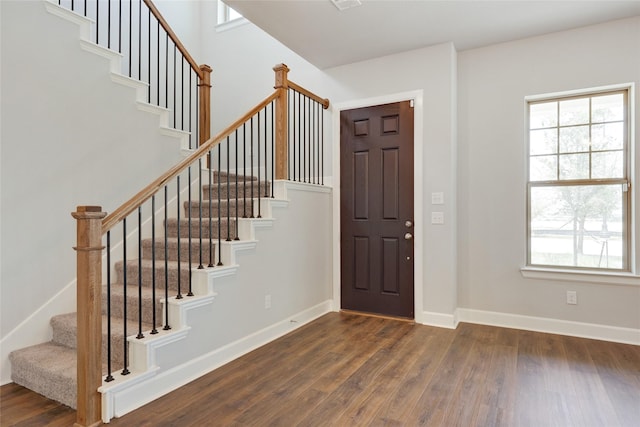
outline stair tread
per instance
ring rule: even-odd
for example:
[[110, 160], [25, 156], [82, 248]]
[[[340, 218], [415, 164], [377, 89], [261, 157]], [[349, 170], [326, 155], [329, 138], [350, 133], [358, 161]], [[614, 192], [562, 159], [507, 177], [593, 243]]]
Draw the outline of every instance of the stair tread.
[[[77, 328], [77, 313], [73, 312], [52, 317], [51, 321], [52, 325], [55, 323], [57, 327], [66, 327]], [[112, 335], [121, 328], [118, 327], [124, 326], [124, 321], [120, 318], [111, 318]], [[127, 329], [133, 331], [137, 330], [138, 324], [137, 320], [127, 320]], [[106, 333], [107, 326], [106, 315], [102, 315], [103, 319], [102, 325], [103, 329], [103, 333]], [[142, 322], [143, 330], [151, 329], [152, 325]]]

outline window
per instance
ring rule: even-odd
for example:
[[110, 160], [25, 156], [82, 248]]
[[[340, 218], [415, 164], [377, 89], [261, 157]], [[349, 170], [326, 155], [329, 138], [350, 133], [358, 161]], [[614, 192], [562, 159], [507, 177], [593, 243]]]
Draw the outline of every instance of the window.
[[227, 5], [221, 0], [218, 0], [218, 25], [226, 24], [231, 22], [239, 20], [244, 17], [242, 15]]
[[610, 91], [601, 91], [563, 97], [529, 99], [528, 104], [528, 266], [629, 271], [631, 247], [631, 209], [629, 137], [629, 87]]

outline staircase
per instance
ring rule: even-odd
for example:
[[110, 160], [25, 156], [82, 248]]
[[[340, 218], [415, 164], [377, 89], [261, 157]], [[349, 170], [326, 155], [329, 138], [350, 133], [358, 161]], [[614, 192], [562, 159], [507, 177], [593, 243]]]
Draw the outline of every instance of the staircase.
[[[123, 231], [103, 253], [103, 269], [112, 275], [102, 287], [102, 384], [100, 388], [104, 423], [135, 409], [256, 348], [299, 327], [332, 309], [331, 262], [331, 188], [321, 186], [321, 140], [306, 141], [290, 138], [293, 152], [319, 150], [307, 160], [308, 170], [297, 165], [297, 182], [277, 177], [274, 152], [275, 136], [284, 126], [273, 122], [273, 117], [282, 115], [277, 103], [287, 99], [287, 89], [310, 106], [308, 112], [325, 109], [329, 103], [290, 81], [287, 88], [286, 65], [276, 69], [276, 92], [215, 138], [208, 139], [196, 150], [192, 145], [193, 135], [182, 129], [174, 129], [177, 119], [169, 120], [170, 110], [148, 103], [145, 84], [119, 74], [121, 55], [88, 42], [88, 20], [45, 0], [49, 12], [80, 25], [82, 49], [109, 59], [112, 82], [135, 88], [139, 110], [159, 115], [161, 133], [179, 139], [185, 160], [166, 173], [179, 179], [167, 198], [168, 180], [161, 179], [152, 197], [158, 196], [159, 207], [146, 198], [121, 218], [132, 216], [129, 229], [119, 219]], [[11, 380], [75, 409], [79, 398], [77, 383], [78, 328], [76, 312], [51, 317], [52, 340], [10, 352]], [[311, 135], [320, 135], [323, 121], [316, 115], [313, 132], [310, 120], [304, 125]], [[243, 146], [249, 137], [254, 138], [254, 121], [257, 140], [255, 166], [253, 148]], [[140, 236], [125, 253], [117, 252], [140, 230]], [[218, 165], [206, 170], [205, 159], [216, 157]], [[238, 162], [238, 152], [251, 153], [250, 161]], [[135, 223], [135, 209], [144, 210], [144, 218]], [[109, 215], [105, 221], [119, 212], [129, 201]], [[235, 164], [229, 156], [231, 151], [236, 155]], [[300, 121], [292, 127], [302, 129]]]
[[[225, 239], [236, 239], [235, 226], [227, 227], [227, 220], [223, 219], [220, 229], [222, 234], [218, 235], [218, 213], [225, 217], [231, 208], [235, 215], [236, 202], [226, 202], [227, 193], [235, 193], [235, 185], [230, 191], [228, 181], [235, 181], [235, 175], [219, 174], [214, 177], [215, 185], [204, 185], [202, 189], [204, 201], [184, 202], [184, 217], [180, 219], [180, 236], [178, 236], [178, 222], [175, 218], [167, 220], [168, 239], [156, 236], [155, 242], [148, 238], [142, 240], [142, 269], [138, 260], [128, 260], [115, 263], [116, 280], [111, 289], [111, 344], [114, 349], [124, 341], [124, 302], [127, 298], [127, 331], [134, 337], [138, 330], [138, 284], [142, 285], [142, 310], [143, 332], [146, 336], [154, 328], [153, 319], [159, 319], [154, 327], [160, 329], [163, 316], [163, 296], [165, 278], [172, 295], [178, 291], [178, 274], [182, 285], [181, 293], [186, 295], [185, 284], [189, 283], [190, 269], [198, 269], [199, 264], [193, 260], [199, 258], [200, 248], [198, 239], [188, 241], [189, 215], [194, 216], [201, 210], [208, 215], [202, 223], [203, 236]], [[76, 359], [77, 323], [76, 312], [54, 316], [50, 322], [54, 338], [49, 342], [14, 351], [10, 355], [13, 381], [40, 394], [76, 409], [77, 394]], [[239, 196], [240, 202], [237, 207], [241, 210], [241, 215], [251, 216], [249, 209], [252, 203], [257, 207], [257, 199], [270, 187], [268, 182], [258, 183], [257, 177], [242, 177]], [[104, 297], [102, 307], [104, 376], [107, 376], [107, 313], [107, 301]], [[124, 352], [115, 350], [112, 359], [114, 373], [124, 367]], [[202, 244], [203, 260], [216, 259], [217, 248], [213, 247], [215, 253], [210, 253], [210, 246]], [[152, 277], [155, 272], [157, 304], [153, 304]], [[199, 222], [191, 221], [193, 235], [199, 235]], [[152, 247], [155, 243], [155, 252], [159, 255], [153, 268]], [[124, 277], [125, 263], [127, 284], [125, 294]], [[189, 265], [189, 249], [191, 249], [192, 261]], [[166, 252], [168, 261], [165, 268], [164, 257]], [[222, 180], [219, 189], [217, 184], [218, 178]], [[218, 193], [222, 199], [218, 202]], [[108, 295], [105, 289], [103, 296]]]

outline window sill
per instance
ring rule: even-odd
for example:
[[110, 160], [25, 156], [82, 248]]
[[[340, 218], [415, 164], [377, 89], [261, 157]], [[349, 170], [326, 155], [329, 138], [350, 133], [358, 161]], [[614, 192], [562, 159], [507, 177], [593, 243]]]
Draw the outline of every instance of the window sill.
[[595, 271], [581, 271], [527, 267], [523, 267], [520, 270], [523, 277], [533, 279], [555, 280], [576, 282], [604, 284], [640, 286], [640, 276], [630, 273], [619, 273]]
[[245, 18], [238, 18], [233, 20], [218, 24], [215, 27], [216, 32], [221, 32], [233, 29], [234, 28], [241, 26], [248, 23], [249, 21]]

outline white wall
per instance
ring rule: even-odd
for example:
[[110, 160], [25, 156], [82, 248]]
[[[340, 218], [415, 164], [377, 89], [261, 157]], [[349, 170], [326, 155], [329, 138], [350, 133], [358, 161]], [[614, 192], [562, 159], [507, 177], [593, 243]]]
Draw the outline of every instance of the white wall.
[[[458, 303], [461, 308], [490, 311], [630, 328], [640, 328], [640, 287], [636, 286], [557, 281], [523, 278], [519, 270], [526, 262], [526, 193], [524, 123], [524, 97], [531, 95], [631, 82], [635, 82], [637, 92], [640, 81], [640, 17], [466, 51], [460, 53], [458, 81], [459, 158]], [[566, 305], [566, 290], [577, 290], [578, 306]], [[636, 151], [636, 167], [640, 167], [637, 133], [632, 143]], [[636, 127], [640, 120], [640, 98], [636, 92]], [[640, 224], [636, 215], [636, 244]], [[635, 189], [636, 202], [640, 200], [637, 183]]]
[[[110, 212], [180, 159], [179, 140], [159, 134], [159, 117], [137, 110], [134, 90], [114, 83], [110, 79], [108, 61], [80, 49], [78, 27], [46, 12], [42, 1], [2, 1], [2, 64], [1, 195], [2, 199], [1, 321], [4, 354], [7, 335], [75, 279], [75, 222], [70, 214], [80, 204], [101, 205], [105, 211]], [[47, 333], [49, 324], [43, 323], [41, 330]]]

